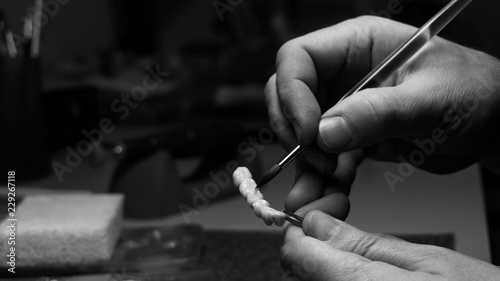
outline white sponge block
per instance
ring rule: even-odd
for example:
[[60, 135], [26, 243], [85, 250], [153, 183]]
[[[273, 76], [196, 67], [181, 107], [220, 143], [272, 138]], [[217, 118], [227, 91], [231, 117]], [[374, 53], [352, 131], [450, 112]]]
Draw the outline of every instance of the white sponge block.
[[[0, 223], [0, 251], [5, 259], [5, 253], [10, 253], [11, 247], [15, 247], [16, 261], [16, 268], [57, 268], [94, 266], [110, 261], [121, 231], [123, 216], [122, 211], [123, 195], [117, 194], [73, 194], [71, 195], [48, 195], [26, 196], [16, 209], [15, 218], [17, 217], [15, 233], [15, 245], [8, 245], [8, 238], [12, 234], [8, 227], [13, 221], [7, 221], [8, 217]], [[9, 266], [5, 262], [1, 262], [2, 267]]]

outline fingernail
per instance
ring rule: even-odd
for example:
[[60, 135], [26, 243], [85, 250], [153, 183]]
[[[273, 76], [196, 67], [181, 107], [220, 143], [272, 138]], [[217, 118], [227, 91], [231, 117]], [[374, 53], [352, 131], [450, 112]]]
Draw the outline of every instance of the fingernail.
[[313, 237], [323, 241], [326, 241], [330, 239], [334, 228], [338, 226], [337, 221], [332, 217], [322, 212], [318, 211], [312, 211], [305, 220], [307, 223], [307, 232], [306, 234]]
[[349, 127], [344, 118], [340, 117], [330, 117], [321, 120], [319, 126], [319, 132], [322, 140], [326, 147], [333, 150], [340, 150], [344, 148], [348, 145], [353, 141], [352, 133]]

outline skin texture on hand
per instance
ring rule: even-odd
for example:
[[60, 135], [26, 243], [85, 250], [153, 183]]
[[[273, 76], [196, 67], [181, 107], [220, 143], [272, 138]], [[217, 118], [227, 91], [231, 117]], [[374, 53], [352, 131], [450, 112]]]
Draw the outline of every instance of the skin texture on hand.
[[[499, 133], [497, 126], [500, 116], [500, 63], [490, 56], [436, 37], [378, 88], [363, 90], [336, 104], [338, 100], [358, 81], [415, 32], [416, 28], [382, 18], [370, 17], [360, 17], [300, 37], [285, 43], [277, 54], [276, 73], [268, 81], [265, 92], [271, 126], [285, 149], [290, 150], [298, 144], [311, 145], [299, 160], [294, 186], [285, 203], [286, 210], [294, 211], [302, 207], [322, 210], [341, 219], [347, 215], [349, 203], [335, 205], [342, 195], [348, 195], [350, 186], [354, 180], [357, 166], [366, 156], [379, 160], [400, 162], [407, 161], [419, 168], [436, 173], [450, 173], [464, 168], [490, 154], [498, 151]], [[425, 157], [416, 160], [413, 156], [417, 151]]]
[[500, 269], [495, 266], [441, 247], [426, 245], [413, 244], [393, 237], [369, 233], [359, 230], [348, 224], [318, 211], [311, 211], [305, 216], [302, 229], [291, 225], [287, 227], [284, 244], [282, 248], [281, 263], [286, 274], [291, 278], [296, 278], [300, 280], [333, 280], [337, 281], [378, 280], [384, 281], [417, 280], [450, 280], [457, 281], [480, 280], [500, 280]]

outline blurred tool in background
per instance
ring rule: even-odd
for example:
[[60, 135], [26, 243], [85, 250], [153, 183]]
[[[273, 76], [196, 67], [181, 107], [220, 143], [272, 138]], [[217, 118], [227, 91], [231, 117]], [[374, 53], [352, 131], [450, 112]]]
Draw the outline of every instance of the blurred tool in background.
[[23, 35], [15, 38], [13, 32], [5, 21], [4, 12], [0, 12], [0, 104], [2, 108], [0, 112], [0, 129], [4, 135], [1, 139], [2, 154], [2, 171], [13, 170], [19, 175], [18, 180], [27, 180], [36, 178], [47, 174], [49, 165], [48, 160], [47, 131], [41, 98], [40, 53], [41, 21], [40, 23], [43, 0], [35, 0], [33, 12], [27, 15], [25, 23]]

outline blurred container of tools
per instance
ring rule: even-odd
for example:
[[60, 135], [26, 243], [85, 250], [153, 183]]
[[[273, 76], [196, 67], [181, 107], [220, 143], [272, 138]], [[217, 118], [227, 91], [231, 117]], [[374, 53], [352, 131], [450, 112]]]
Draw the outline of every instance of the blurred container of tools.
[[2, 171], [15, 171], [18, 180], [28, 180], [40, 177], [49, 172], [46, 125], [41, 101], [40, 56], [39, 58], [41, 24], [42, 0], [36, 0], [33, 7], [24, 19], [23, 37], [15, 39], [12, 31], [4, 20], [2, 11], [0, 15], [0, 103], [3, 107], [0, 111], [0, 127], [2, 131], [1, 145], [3, 152]]

